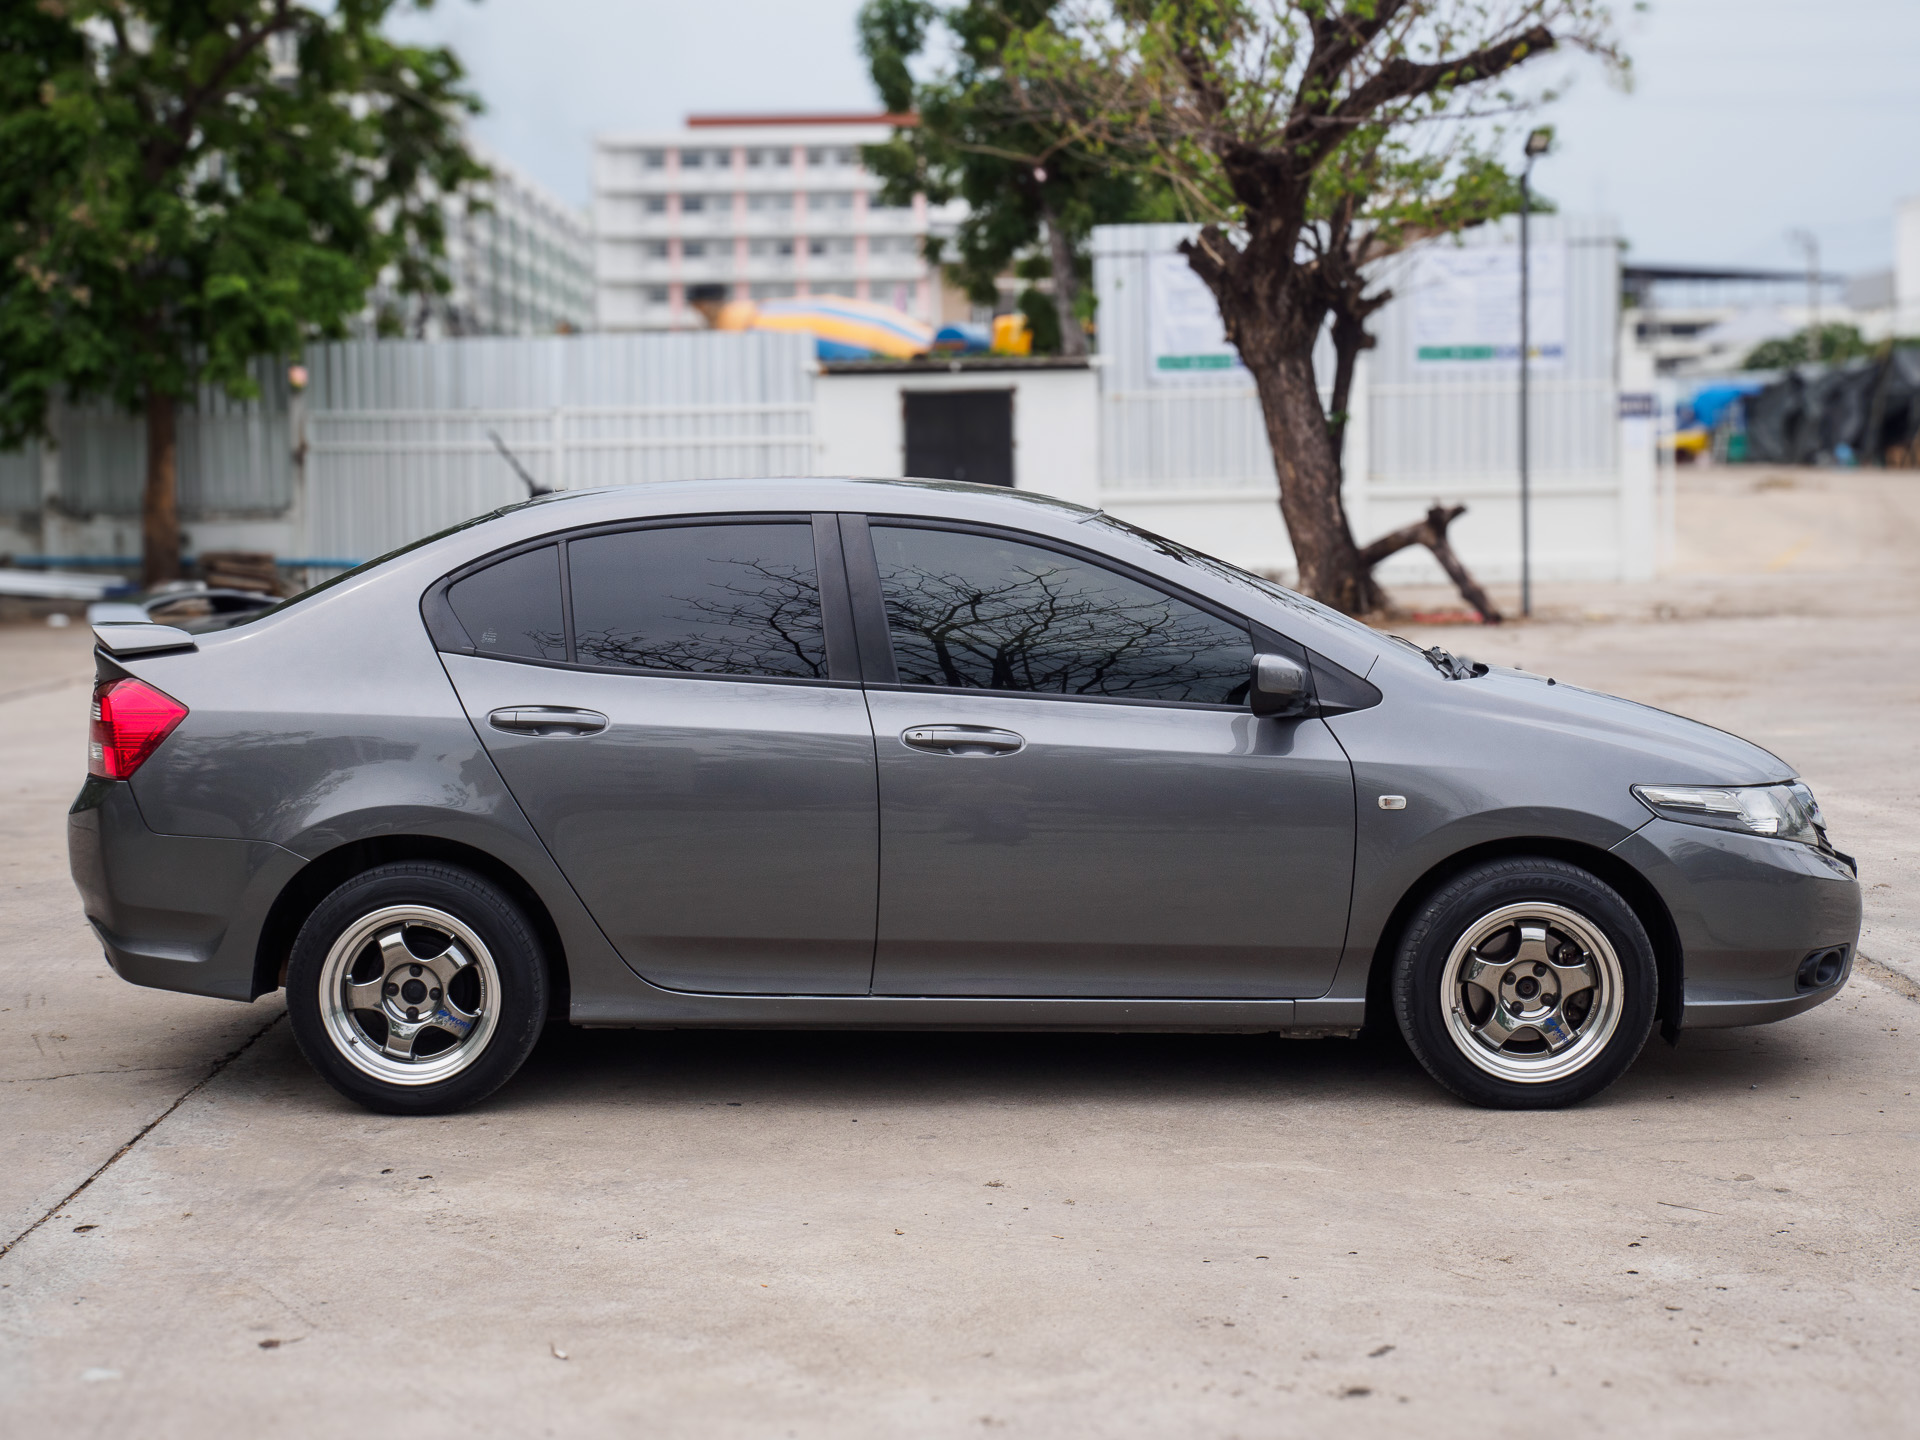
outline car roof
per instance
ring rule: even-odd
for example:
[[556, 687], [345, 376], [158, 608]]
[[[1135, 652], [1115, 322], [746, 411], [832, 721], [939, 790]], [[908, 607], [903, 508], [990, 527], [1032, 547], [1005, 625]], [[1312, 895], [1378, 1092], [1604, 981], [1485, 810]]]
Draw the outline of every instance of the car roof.
[[[440, 578], [472, 562], [545, 536], [626, 521], [762, 512], [793, 513], [843, 512], [942, 519], [997, 525], [1093, 550], [1264, 623], [1364, 675], [1382, 652], [1383, 638], [1365, 626], [1302, 597], [1128, 525], [1096, 509], [1041, 493], [948, 480], [842, 477], [687, 479], [557, 492], [522, 501], [475, 518], [316, 588], [392, 587], [396, 601], [416, 610], [420, 594]], [[303, 596], [282, 609], [303, 609]]]

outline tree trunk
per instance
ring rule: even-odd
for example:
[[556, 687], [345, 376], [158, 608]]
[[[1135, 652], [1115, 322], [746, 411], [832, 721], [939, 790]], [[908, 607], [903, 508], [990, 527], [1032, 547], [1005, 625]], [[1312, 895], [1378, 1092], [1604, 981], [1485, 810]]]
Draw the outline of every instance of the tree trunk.
[[1352, 616], [1378, 610], [1383, 600], [1353, 539], [1340, 493], [1340, 475], [1308, 354], [1283, 356], [1267, 364], [1251, 365], [1280, 485], [1280, 505], [1298, 565], [1298, 588], [1307, 595]]
[[177, 500], [176, 404], [174, 398], [149, 390], [145, 407], [146, 431], [146, 472], [143, 502], [143, 585], [150, 587], [179, 578], [181, 542]]
[[1344, 435], [1350, 415], [1349, 405], [1359, 352], [1370, 346], [1371, 340], [1361, 319], [1347, 311], [1336, 307], [1332, 313], [1331, 339], [1335, 355], [1335, 369], [1327, 421], [1336, 472], [1344, 478]]
[[1064, 356], [1084, 357], [1088, 352], [1086, 335], [1077, 312], [1079, 281], [1071, 239], [1061, 222], [1043, 186], [1039, 193], [1039, 207], [1047, 230], [1054, 301], [1060, 328], [1060, 353]]

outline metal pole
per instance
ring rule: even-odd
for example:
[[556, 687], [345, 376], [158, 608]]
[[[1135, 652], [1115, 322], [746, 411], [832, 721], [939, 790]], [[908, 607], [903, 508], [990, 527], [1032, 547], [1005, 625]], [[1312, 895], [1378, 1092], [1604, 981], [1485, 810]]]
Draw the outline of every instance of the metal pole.
[[1521, 529], [1521, 613], [1524, 618], [1531, 618], [1529, 394], [1530, 374], [1530, 336], [1529, 311], [1530, 289], [1530, 176], [1532, 159], [1529, 155], [1521, 176], [1519, 415], [1518, 427]]

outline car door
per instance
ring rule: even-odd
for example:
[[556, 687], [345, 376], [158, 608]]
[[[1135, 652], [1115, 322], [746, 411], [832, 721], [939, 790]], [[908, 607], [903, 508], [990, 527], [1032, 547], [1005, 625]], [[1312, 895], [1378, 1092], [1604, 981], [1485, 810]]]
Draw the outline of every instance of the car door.
[[659, 986], [701, 992], [865, 994], [870, 982], [877, 880], [875, 757], [847, 616], [837, 528], [826, 519], [818, 553], [810, 516], [777, 516], [648, 524], [568, 535], [454, 577], [427, 604], [443, 653], [448, 672], [471, 719], [512, 793], [609, 939], [637, 972]]
[[875, 516], [847, 526], [849, 573], [861, 618], [864, 661], [878, 757], [882, 857], [874, 993], [977, 996], [1294, 997], [1324, 993], [1344, 942], [1353, 872], [1354, 796], [1350, 763], [1321, 719], [1257, 719], [1245, 703], [1254, 642], [1247, 622], [1101, 558], [1011, 532]]

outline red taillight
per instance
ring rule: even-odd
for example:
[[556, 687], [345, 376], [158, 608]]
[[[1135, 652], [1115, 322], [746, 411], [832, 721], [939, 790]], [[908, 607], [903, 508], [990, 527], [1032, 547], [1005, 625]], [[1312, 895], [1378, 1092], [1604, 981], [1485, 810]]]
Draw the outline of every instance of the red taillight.
[[103, 778], [119, 780], [129, 778], [189, 713], [186, 707], [136, 678], [98, 681], [93, 694], [89, 751], [89, 773]]

